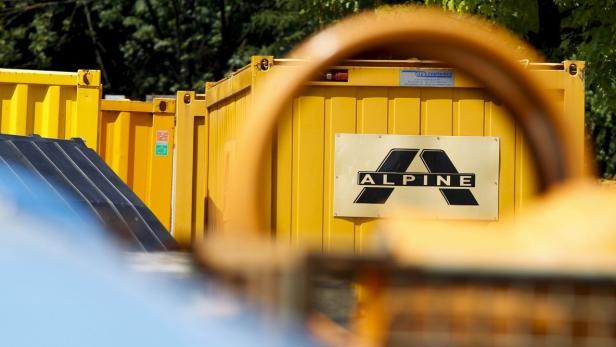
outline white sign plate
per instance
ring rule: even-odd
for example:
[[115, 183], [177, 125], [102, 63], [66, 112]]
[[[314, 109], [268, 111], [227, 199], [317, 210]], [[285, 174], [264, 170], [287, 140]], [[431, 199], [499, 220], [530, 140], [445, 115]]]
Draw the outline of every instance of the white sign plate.
[[441, 69], [437, 70], [431, 70], [423, 69], [419, 70], [400, 70], [400, 86], [421, 87], [454, 87], [454, 74], [452, 70], [445, 70]]
[[499, 139], [495, 137], [471, 136], [426, 136], [404, 135], [336, 134], [335, 148], [334, 215], [341, 217], [384, 217], [391, 216], [393, 206], [405, 205], [423, 210], [430, 218], [449, 219], [498, 220]]

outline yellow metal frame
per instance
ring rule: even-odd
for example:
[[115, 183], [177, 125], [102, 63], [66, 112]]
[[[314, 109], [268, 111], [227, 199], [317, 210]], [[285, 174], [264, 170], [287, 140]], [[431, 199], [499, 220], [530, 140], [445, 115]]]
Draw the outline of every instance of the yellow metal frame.
[[36, 134], [44, 137], [61, 138], [81, 137], [90, 148], [97, 150], [98, 138], [98, 125], [100, 113], [101, 81], [100, 70], [79, 70], [75, 72], [61, 72], [6, 69], [0, 69], [0, 131], [5, 134], [26, 135]]
[[[99, 154], [122, 179], [144, 202], [152, 211], [166, 228], [170, 229], [173, 164], [173, 153], [175, 134], [175, 118], [176, 100], [169, 98], [156, 98], [151, 102], [124, 100], [101, 100], [101, 114]], [[166, 145], [166, 155], [157, 155], [156, 151], [157, 137], [159, 133], [166, 134], [166, 139], [162, 144]]]
[[174, 157], [175, 161], [174, 167], [173, 188], [172, 235], [182, 246], [189, 247], [193, 241], [200, 241], [203, 237], [206, 219], [208, 172], [208, 147], [209, 123], [204, 96], [196, 94], [192, 91], [177, 91], [176, 132], [176, 145]]

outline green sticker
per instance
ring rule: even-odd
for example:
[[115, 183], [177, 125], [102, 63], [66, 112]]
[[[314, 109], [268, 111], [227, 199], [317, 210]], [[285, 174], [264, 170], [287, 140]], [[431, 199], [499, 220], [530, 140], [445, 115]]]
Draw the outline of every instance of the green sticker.
[[156, 143], [155, 148], [155, 155], [158, 156], [167, 156], [168, 154], [168, 144], [164, 143]]

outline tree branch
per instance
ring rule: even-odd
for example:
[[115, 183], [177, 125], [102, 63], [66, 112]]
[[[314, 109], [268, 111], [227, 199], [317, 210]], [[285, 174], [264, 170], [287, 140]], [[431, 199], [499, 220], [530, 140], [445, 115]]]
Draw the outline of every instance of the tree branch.
[[103, 46], [99, 44], [97, 38], [96, 33], [93, 26], [90, 12], [88, 8], [87, 3], [84, 2], [82, 3], [86, 20], [88, 27], [88, 32], [95, 49], [95, 53], [97, 62], [101, 69], [103, 74], [107, 79], [110, 88], [112, 88], [111, 83], [108, 76], [101, 53], [99, 49]]
[[149, 14], [152, 19], [154, 27], [159, 37], [163, 37], [163, 34], [159, 24], [159, 19], [150, 0], [144, 0]]

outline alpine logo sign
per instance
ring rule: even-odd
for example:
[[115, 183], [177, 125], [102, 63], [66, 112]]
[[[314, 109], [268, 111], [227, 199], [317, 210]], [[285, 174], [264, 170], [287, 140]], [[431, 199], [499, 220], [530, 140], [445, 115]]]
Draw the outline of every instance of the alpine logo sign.
[[[475, 187], [475, 173], [459, 173], [444, 150], [436, 149], [392, 149], [375, 172], [359, 171], [358, 176], [358, 184], [364, 186], [383, 186], [381, 187], [365, 187], [355, 200], [355, 203], [367, 203], [384, 204], [395, 188], [387, 188], [384, 186], [411, 186], [438, 187], [448, 205], [479, 205], [469, 189], [452, 189], [444, 187]], [[418, 154], [428, 171], [424, 173], [418, 172], [405, 172]]]
[[352, 217], [384, 217], [389, 215], [394, 205], [406, 205], [421, 209], [434, 218], [477, 219], [494, 220], [498, 218], [498, 189], [499, 139], [492, 137], [453, 136], [378, 135], [349, 134], [336, 134], [335, 156], [334, 215]]

